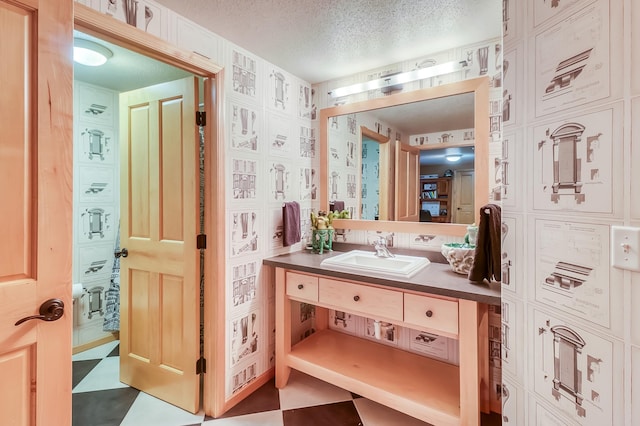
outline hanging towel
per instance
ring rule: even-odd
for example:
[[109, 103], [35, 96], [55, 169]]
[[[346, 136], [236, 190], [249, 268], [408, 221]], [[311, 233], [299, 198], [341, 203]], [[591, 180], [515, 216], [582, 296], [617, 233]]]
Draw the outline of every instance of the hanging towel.
[[493, 204], [488, 204], [480, 208], [480, 221], [474, 258], [468, 277], [470, 281], [481, 282], [485, 279], [499, 281], [501, 280], [501, 210], [500, 206]]
[[289, 246], [301, 241], [300, 220], [300, 205], [295, 201], [290, 202], [285, 202], [283, 205], [283, 246]]
[[[105, 306], [106, 306], [103, 325], [103, 331], [110, 332], [115, 332], [120, 330], [120, 258], [114, 258], [109, 288], [105, 293]], [[114, 251], [120, 251], [119, 225], [115, 244]]]
[[334, 211], [339, 212], [343, 211], [344, 209], [345, 204], [344, 201], [335, 201], [331, 204], [330, 205], [330, 211]]

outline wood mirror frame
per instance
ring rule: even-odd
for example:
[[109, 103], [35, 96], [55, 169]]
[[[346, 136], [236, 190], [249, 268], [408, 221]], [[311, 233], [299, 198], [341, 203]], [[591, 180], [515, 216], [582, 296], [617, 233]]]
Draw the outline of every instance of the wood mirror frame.
[[[328, 183], [329, 153], [328, 132], [329, 118], [331, 117], [355, 113], [433, 99], [470, 92], [474, 93], [475, 174], [475, 222], [479, 223], [479, 208], [489, 202], [489, 188], [488, 183], [489, 161], [489, 80], [486, 76], [424, 89], [391, 95], [375, 99], [321, 109], [320, 114], [320, 194], [321, 210], [329, 211]], [[438, 235], [465, 236], [467, 224], [420, 222], [400, 222], [384, 220], [334, 219], [334, 227], [342, 229], [369, 230]]]

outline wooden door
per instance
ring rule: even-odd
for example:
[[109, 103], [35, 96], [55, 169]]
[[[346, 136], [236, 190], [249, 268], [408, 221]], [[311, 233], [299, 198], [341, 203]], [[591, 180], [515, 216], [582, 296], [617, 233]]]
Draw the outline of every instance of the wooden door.
[[396, 220], [401, 221], [419, 221], [420, 199], [419, 174], [419, 162], [420, 152], [418, 148], [398, 142], [396, 142], [396, 149], [395, 186], [395, 206]]
[[463, 170], [455, 172], [453, 189], [454, 188], [454, 212], [453, 222], [463, 224], [470, 224], [474, 222], [475, 204], [475, 179], [474, 170]]
[[[71, 48], [72, 42], [72, 1], [0, 1], [0, 89], [0, 217], [0, 378], [0, 422], [4, 425], [41, 425], [66, 426], [71, 424], [71, 367], [72, 333], [71, 265], [72, 251], [72, 145], [73, 121]], [[57, 321], [31, 320], [15, 325], [20, 319], [39, 314], [41, 304], [50, 299], [58, 299], [64, 306], [64, 311]]]
[[121, 191], [121, 246], [129, 251], [127, 257], [121, 258], [121, 293], [120, 378], [122, 382], [193, 413], [199, 410], [199, 376], [196, 372], [196, 363], [200, 356], [200, 314], [199, 251], [196, 246], [199, 221], [199, 134], [195, 119], [197, 108], [198, 82], [195, 76], [120, 94]]

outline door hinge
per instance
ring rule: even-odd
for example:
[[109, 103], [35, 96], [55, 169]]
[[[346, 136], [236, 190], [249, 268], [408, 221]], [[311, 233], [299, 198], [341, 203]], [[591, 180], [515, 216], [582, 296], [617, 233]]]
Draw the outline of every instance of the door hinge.
[[206, 249], [206, 234], [200, 234], [198, 235], [197, 236], [197, 249]]
[[202, 111], [197, 111], [196, 114], [196, 124], [199, 126], [206, 126], [206, 112]]
[[196, 361], [196, 374], [201, 374], [206, 373], [206, 359], [203, 357], [202, 357]]

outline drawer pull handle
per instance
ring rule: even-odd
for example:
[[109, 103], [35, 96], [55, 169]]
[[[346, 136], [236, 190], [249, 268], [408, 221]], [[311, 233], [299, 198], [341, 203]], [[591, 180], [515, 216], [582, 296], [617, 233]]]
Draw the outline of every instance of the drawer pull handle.
[[299, 290], [302, 290], [304, 288], [303, 284], [298, 284], [298, 286], [297, 286]]
[[426, 311], [426, 316], [430, 318], [431, 317], [433, 316], [433, 312], [431, 310], [427, 310], [429, 311]]
[[358, 301], [360, 300], [360, 296], [357, 295], [353, 297], [353, 300], [357, 302]]

